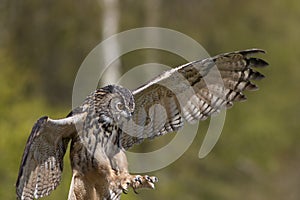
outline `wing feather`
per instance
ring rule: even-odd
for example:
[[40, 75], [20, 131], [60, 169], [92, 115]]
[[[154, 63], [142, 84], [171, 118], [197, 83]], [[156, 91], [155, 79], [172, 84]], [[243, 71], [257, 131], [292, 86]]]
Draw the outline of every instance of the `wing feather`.
[[242, 101], [246, 100], [246, 96], [242, 92], [245, 90], [255, 90], [259, 88], [250, 81], [265, 78], [262, 74], [252, 69], [268, 66], [267, 62], [259, 58], [255, 58], [250, 56], [259, 53], [264, 53], [264, 51], [259, 49], [250, 49], [247, 50], [221, 54], [214, 57], [188, 63], [168, 71], [155, 78], [144, 85], [133, 91], [135, 102], [135, 111], [132, 120], [123, 126], [123, 133], [121, 137], [121, 144], [124, 149], [128, 149], [133, 145], [141, 142], [146, 138], [153, 138], [167, 133], [176, 131], [184, 125], [184, 121], [191, 123], [201, 120], [205, 120], [214, 113], [218, 113], [221, 109], [231, 107], [235, 101]]
[[78, 115], [58, 120], [53, 120], [46, 116], [39, 119], [33, 127], [25, 148], [21, 163], [17, 181], [16, 184], [17, 199], [31, 199], [38, 198], [51, 194], [49, 193], [57, 187], [61, 179], [61, 174], [63, 170], [63, 158], [67, 148], [68, 143], [71, 138], [76, 132], [76, 128], [75, 124], [79, 121], [82, 116]]

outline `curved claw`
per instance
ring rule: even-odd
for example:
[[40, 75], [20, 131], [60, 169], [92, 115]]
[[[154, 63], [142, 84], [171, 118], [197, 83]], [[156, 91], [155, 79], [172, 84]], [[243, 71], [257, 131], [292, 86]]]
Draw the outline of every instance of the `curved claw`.
[[128, 189], [129, 187], [133, 188], [133, 190], [135, 194], [139, 194], [137, 191], [137, 190], [142, 188], [155, 189], [155, 183], [158, 182], [158, 178], [154, 176], [150, 176], [146, 175], [143, 176], [139, 175], [132, 175], [128, 174], [129, 177], [126, 177], [126, 179], [123, 179], [122, 183], [120, 185], [124, 194], [128, 194], [129, 190]]
[[154, 176], [151, 177], [147, 175], [145, 175], [145, 179], [149, 182], [153, 183], [158, 182], [158, 178]]
[[135, 177], [134, 181], [138, 181], [141, 185], [142, 183], [141, 175], [140, 177], [139, 175]]
[[139, 194], [134, 187], [133, 190], [135, 194]]
[[123, 189], [123, 193], [126, 194], [128, 194], [128, 190], [127, 189]]
[[150, 178], [152, 183], [158, 182], [158, 178], [154, 176]]
[[147, 175], [145, 175], [145, 179], [148, 181], [151, 181], [152, 182], [151, 178]]

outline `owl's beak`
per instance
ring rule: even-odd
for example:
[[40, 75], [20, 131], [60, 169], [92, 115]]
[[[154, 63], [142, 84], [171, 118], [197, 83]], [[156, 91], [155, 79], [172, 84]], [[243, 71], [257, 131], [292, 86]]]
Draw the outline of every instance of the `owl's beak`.
[[132, 117], [132, 113], [131, 112], [127, 112], [127, 118], [129, 121]]
[[130, 120], [132, 116], [132, 113], [128, 111], [122, 111], [122, 113], [123, 117], [127, 120]]

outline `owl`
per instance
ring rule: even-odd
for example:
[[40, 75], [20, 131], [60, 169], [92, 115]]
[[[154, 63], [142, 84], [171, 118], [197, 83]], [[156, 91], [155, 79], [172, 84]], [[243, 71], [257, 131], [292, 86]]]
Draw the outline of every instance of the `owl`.
[[253, 69], [268, 66], [267, 62], [251, 55], [265, 52], [259, 49], [245, 50], [222, 54], [213, 57], [191, 62], [163, 73], [133, 91], [121, 86], [109, 85], [92, 92], [84, 101], [82, 105], [72, 110], [65, 118], [54, 120], [46, 116], [39, 119], [33, 127], [24, 151], [16, 184], [17, 199], [36, 199], [48, 195], [60, 184], [63, 167], [63, 160], [68, 144], [70, 143], [70, 156], [72, 171], [72, 179], [69, 192], [68, 199], [73, 200], [95, 200], [99, 199], [116, 200], [120, 199], [122, 193], [127, 193], [129, 188], [133, 188], [134, 193], [141, 188], [153, 188], [158, 179], [154, 176], [142, 175], [131, 175], [128, 171], [128, 165], [125, 152], [134, 145], [140, 143], [146, 139], [152, 139], [158, 136], [177, 131], [184, 126], [184, 123], [191, 123], [203, 120], [225, 108], [229, 108], [237, 101], [243, 101], [247, 98], [242, 92], [246, 90], [255, 90], [259, 88], [251, 81], [264, 78], [263, 74]]

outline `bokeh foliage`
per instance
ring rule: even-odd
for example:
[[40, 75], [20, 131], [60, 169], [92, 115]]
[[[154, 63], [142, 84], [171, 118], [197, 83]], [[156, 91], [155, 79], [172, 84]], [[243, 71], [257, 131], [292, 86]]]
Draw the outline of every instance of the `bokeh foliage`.
[[[299, 186], [300, 182], [299, 124], [300, 112], [299, 104], [300, 78], [300, 69], [298, 61], [300, 54], [299, 46], [300, 42], [300, 2], [296, 0], [249, 1], [227, 0], [191, 0], [187, 1], [173, 0], [155, 1], [160, 3], [156, 13], [147, 13], [147, 1], [122, 0], [120, 4], [120, 31], [143, 26], [159, 26], [174, 29], [192, 37], [205, 47], [212, 55], [223, 52], [254, 47], [263, 48], [269, 53], [263, 57], [270, 63], [271, 67], [262, 71], [268, 77], [259, 83], [261, 89], [255, 93], [247, 92], [248, 101], [236, 105], [227, 112], [226, 122], [221, 137], [213, 151], [204, 159], [198, 159], [197, 155], [208, 123], [200, 123], [198, 136], [186, 153], [178, 160], [166, 168], [152, 173], [160, 178], [156, 191], [141, 191], [139, 195], [130, 194], [122, 199], [207, 199], [211, 200], [242, 199], [251, 200], [268, 199], [279, 200], [284, 199], [295, 200], [300, 198]], [[0, 146], [0, 199], [15, 199], [14, 188], [22, 153], [33, 123], [45, 113], [53, 118], [63, 117], [71, 108], [71, 97], [73, 82], [80, 64], [91, 49], [103, 40], [101, 33], [101, 3], [94, 1], [34, 1], [0, 0], [0, 131], [1, 135]], [[65, 155], [65, 170], [62, 183], [52, 195], [45, 199], [66, 199], [71, 178], [69, 160]], [[138, 64], [145, 63], [146, 52], [132, 52], [122, 58], [123, 72]], [[160, 52], [155, 54], [160, 62], [176, 66], [181, 62]], [[160, 15], [155, 25], [147, 19], [153, 15]], [[169, 140], [172, 135], [157, 140], [159, 142]], [[146, 143], [146, 147], [154, 144]]]

